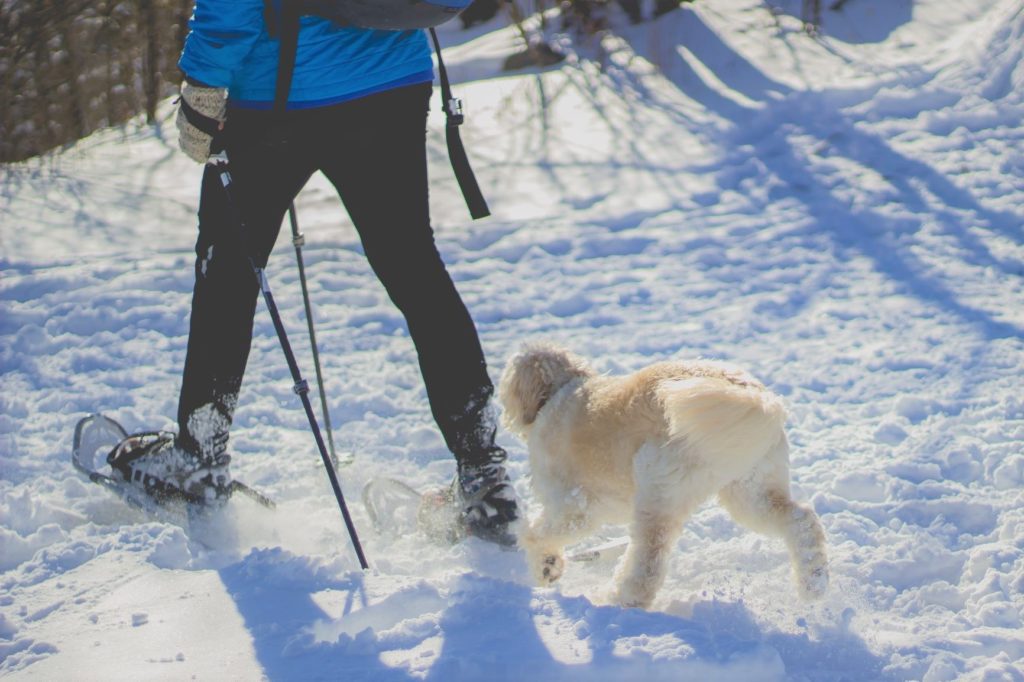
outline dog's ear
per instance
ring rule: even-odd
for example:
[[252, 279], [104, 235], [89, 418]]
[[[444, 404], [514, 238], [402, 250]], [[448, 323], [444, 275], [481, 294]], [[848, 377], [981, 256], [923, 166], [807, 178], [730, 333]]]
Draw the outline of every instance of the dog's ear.
[[581, 358], [563, 349], [548, 344], [535, 344], [526, 347], [510, 359], [500, 381], [498, 391], [503, 410], [503, 421], [507, 428], [520, 435], [535, 421], [540, 410], [556, 391], [574, 378], [590, 376], [592, 372]]
[[550, 390], [544, 378], [540, 364], [532, 354], [523, 352], [513, 356], [508, 363], [499, 382], [498, 394], [503, 410], [502, 420], [506, 427], [513, 432], [522, 435], [525, 428], [532, 424], [535, 420], [540, 408], [550, 396]]

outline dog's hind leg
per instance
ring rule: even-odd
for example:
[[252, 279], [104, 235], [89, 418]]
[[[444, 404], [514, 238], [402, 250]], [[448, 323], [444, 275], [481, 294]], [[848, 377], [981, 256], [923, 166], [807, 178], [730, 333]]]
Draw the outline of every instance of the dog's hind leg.
[[697, 508], [712, 492], [709, 472], [695, 459], [681, 455], [678, 444], [658, 445], [647, 443], [639, 450], [634, 461], [635, 486], [634, 513], [630, 534], [630, 544], [616, 571], [610, 596], [612, 601], [624, 606], [647, 608], [652, 603], [666, 576], [670, 556], [685, 523]]
[[816, 513], [808, 506], [795, 503], [790, 496], [788, 462], [788, 442], [783, 438], [749, 475], [724, 487], [719, 494], [721, 503], [738, 523], [754, 531], [783, 538], [790, 554], [797, 584], [802, 598], [815, 599], [823, 596], [828, 585], [828, 573], [825, 535]]

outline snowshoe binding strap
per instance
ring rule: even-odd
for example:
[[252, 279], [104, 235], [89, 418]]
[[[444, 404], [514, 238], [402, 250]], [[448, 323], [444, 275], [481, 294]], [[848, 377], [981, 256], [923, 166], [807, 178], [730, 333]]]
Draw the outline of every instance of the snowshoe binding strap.
[[[183, 489], [173, 480], [163, 478], [146, 471], [137, 465], [140, 460], [157, 452], [161, 449], [175, 447], [173, 434], [164, 432], [145, 432], [129, 436], [116, 445], [107, 456], [107, 461], [113, 471], [117, 473], [125, 483], [139, 488], [159, 505], [177, 502], [199, 506], [225, 503], [235, 489], [230, 482], [221, 483], [214, 478], [213, 471], [198, 479], [202, 484], [202, 489], [213, 494], [200, 495], [190, 490]], [[198, 467], [195, 473], [200, 473], [204, 467]]]
[[471, 468], [461, 466], [450, 487], [449, 498], [458, 510], [460, 523], [466, 535], [476, 537], [506, 547], [514, 547], [518, 542], [510, 527], [518, 517], [517, 503], [514, 490], [502, 465], [498, 461]]

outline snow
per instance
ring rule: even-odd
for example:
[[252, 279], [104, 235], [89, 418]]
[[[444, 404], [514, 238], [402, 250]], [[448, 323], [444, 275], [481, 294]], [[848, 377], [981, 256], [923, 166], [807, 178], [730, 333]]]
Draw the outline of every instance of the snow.
[[[819, 603], [798, 602], [782, 544], [739, 529], [716, 505], [705, 506], [685, 528], [664, 587], [650, 611], [619, 609], [600, 599], [616, 558], [572, 564], [556, 588], [532, 587], [522, 556], [473, 541], [447, 549], [414, 535], [375, 534], [360, 500], [363, 485], [378, 474], [398, 477], [423, 490], [449, 481], [453, 465], [432, 422], [405, 325], [370, 272], [348, 219], [326, 181], [316, 177], [297, 200], [336, 441], [356, 459], [339, 473], [372, 568], [360, 572], [265, 310], [258, 311], [253, 353], [232, 438], [235, 475], [280, 501], [275, 513], [241, 499], [209, 527], [188, 530], [147, 519], [80, 477], [68, 462], [72, 428], [83, 415], [102, 410], [133, 430], [172, 427], [186, 340], [199, 169], [176, 150], [170, 101], [156, 128], [139, 123], [100, 132], [63, 151], [0, 170], [0, 674], [13, 679], [279, 679], [1024, 680], [1024, 266], [1024, 8], [1018, 0], [852, 0], [825, 14], [820, 38], [800, 31], [799, 2], [697, 1], [647, 24], [588, 39], [553, 36], [567, 61], [541, 71], [501, 74], [500, 63], [515, 47], [515, 33], [494, 23], [466, 34], [445, 28], [446, 59], [470, 119], [463, 136], [495, 216], [471, 223], [447, 164], [440, 113], [431, 117], [432, 205], [439, 246], [476, 321], [494, 376], [523, 341], [545, 338], [567, 344], [605, 372], [627, 372], [659, 359], [707, 357], [737, 362], [785, 397], [790, 410], [794, 495], [815, 507], [828, 534], [832, 586]], [[304, 371], [311, 378], [297, 274], [284, 236], [267, 271]], [[522, 502], [531, 502], [524, 445], [502, 433]]]

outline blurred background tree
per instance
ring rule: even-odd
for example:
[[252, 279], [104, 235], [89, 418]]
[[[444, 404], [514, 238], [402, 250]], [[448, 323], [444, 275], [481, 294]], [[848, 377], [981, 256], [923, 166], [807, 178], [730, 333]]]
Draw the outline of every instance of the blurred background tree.
[[0, 0], [0, 132], [0, 162], [21, 160], [82, 137], [103, 126], [118, 124], [143, 111], [152, 122], [159, 100], [175, 92], [181, 77], [176, 65], [194, 0]]
[[[143, 111], [152, 123], [160, 100], [176, 92], [182, 76], [176, 66], [195, 0], [0, 0], [0, 162], [19, 161], [81, 138], [99, 128], [122, 123]], [[515, 69], [555, 64], [564, 58], [544, 40], [547, 26], [545, 10], [559, 8], [558, 29], [589, 34], [607, 30], [610, 10], [621, 10], [632, 24], [652, 19], [694, 0], [478, 0], [460, 16], [464, 27], [489, 21], [500, 14], [517, 26], [526, 48], [508, 58], [504, 68]], [[821, 23], [822, 0], [799, 0], [800, 14], [807, 32], [814, 33]], [[837, 12], [847, 0], [831, 0], [826, 7]], [[776, 0], [766, 0], [765, 6], [776, 12]], [[541, 21], [530, 24], [526, 19], [539, 16]]]

